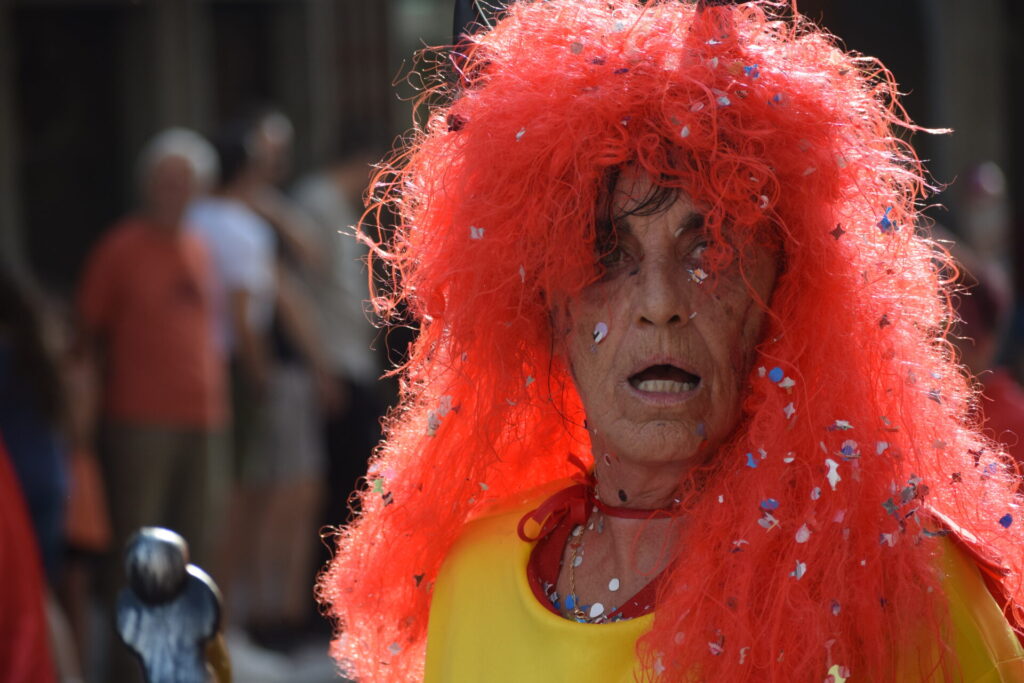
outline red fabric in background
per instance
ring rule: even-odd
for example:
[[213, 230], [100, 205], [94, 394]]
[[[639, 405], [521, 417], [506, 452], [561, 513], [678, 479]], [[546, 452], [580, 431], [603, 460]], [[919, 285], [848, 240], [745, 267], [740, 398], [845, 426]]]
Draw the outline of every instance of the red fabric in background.
[[44, 605], [44, 585], [42, 564], [24, 499], [5, 448], [0, 438], [0, 683], [54, 683], [56, 678], [50, 647]]
[[1024, 472], [1024, 391], [1005, 368], [996, 368], [990, 373], [982, 376], [984, 398], [981, 403], [985, 419], [985, 432], [1003, 445], [1009, 454], [1014, 457]]

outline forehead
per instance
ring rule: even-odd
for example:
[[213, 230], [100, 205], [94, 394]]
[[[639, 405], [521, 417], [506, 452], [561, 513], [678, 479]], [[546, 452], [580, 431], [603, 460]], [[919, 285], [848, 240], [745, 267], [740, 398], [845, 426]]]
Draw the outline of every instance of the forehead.
[[656, 184], [648, 174], [632, 166], [623, 169], [616, 179], [608, 200], [609, 228], [630, 232], [656, 225], [668, 225], [676, 237], [685, 230], [699, 229], [704, 222], [703, 206], [698, 205], [685, 191]]

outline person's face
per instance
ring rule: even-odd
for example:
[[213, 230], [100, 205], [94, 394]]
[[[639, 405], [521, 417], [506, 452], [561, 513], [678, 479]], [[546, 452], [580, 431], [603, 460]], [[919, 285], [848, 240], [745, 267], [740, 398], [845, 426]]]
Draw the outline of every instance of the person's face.
[[190, 201], [195, 197], [198, 191], [198, 182], [192, 166], [184, 157], [171, 155], [160, 160], [151, 168], [147, 181], [146, 195], [148, 203], [160, 215], [171, 217], [183, 214]]
[[[712, 449], [728, 437], [737, 425], [746, 378], [759, 340], [764, 312], [750, 290], [766, 304], [773, 288], [777, 269], [774, 254], [756, 247], [701, 283], [702, 254], [709, 244], [702, 228], [703, 216], [684, 193], [661, 213], [618, 218], [613, 250], [601, 256], [605, 275], [564, 305], [561, 328], [569, 331], [563, 345], [586, 413], [596, 458], [605, 454], [633, 461], [662, 464], [690, 459], [703, 447]], [[635, 172], [625, 172], [614, 191], [612, 215], [626, 215], [650, 189], [650, 179]]]
[[282, 181], [287, 175], [290, 169], [293, 134], [291, 123], [284, 116], [277, 114], [272, 114], [262, 121], [255, 131], [254, 138], [253, 160], [263, 177], [264, 181], [272, 184]]

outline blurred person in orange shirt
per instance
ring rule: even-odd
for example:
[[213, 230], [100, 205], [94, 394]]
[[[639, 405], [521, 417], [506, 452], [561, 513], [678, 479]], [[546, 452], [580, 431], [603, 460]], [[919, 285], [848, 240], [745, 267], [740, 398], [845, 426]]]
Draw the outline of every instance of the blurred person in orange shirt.
[[[204, 243], [184, 228], [185, 211], [191, 200], [217, 177], [217, 156], [208, 142], [195, 132], [176, 128], [160, 133], [143, 148], [138, 165], [140, 207], [108, 230], [88, 258], [79, 292], [78, 309], [85, 348], [98, 358], [102, 379], [102, 458], [116, 549], [141, 525], [170, 526], [188, 539], [195, 563], [206, 563], [220, 524], [226, 489], [228, 460], [225, 431], [227, 409], [224, 365], [214, 340], [213, 271]], [[120, 570], [112, 570], [109, 579], [121, 583]]]

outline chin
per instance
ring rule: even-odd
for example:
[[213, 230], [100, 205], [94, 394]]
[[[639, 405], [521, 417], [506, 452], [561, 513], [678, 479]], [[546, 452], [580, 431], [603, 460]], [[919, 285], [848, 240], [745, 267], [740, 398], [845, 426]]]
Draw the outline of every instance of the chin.
[[696, 422], [677, 422], [666, 420], [655, 420], [643, 425], [631, 434], [623, 434], [620, 439], [614, 439], [619, 447], [615, 450], [621, 458], [637, 462], [655, 464], [680, 463], [698, 458], [704, 452], [706, 441], [698, 435]]

